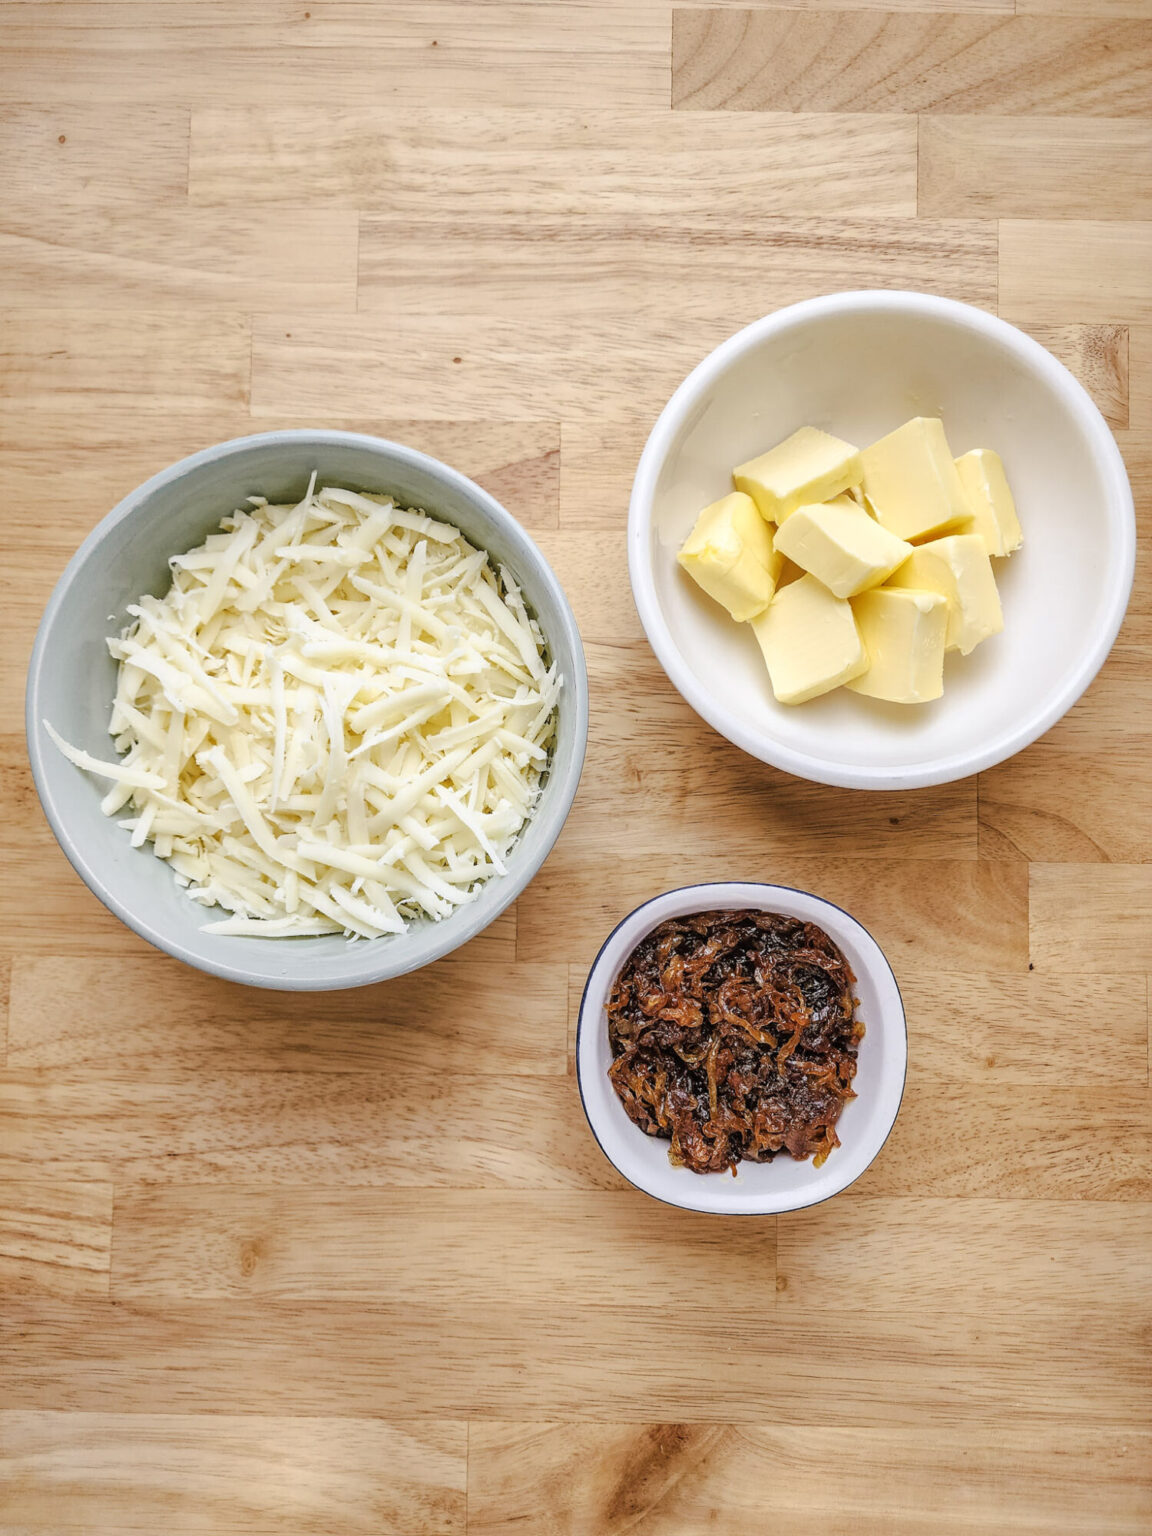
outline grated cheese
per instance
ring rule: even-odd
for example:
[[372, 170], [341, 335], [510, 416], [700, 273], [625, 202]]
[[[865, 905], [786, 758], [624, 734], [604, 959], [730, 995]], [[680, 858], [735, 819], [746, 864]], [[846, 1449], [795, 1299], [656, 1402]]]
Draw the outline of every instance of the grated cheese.
[[113, 781], [101, 807], [130, 833], [130, 841], [166, 859], [193, 901], [231, 914], [204, 925], [218, 934], [284, 937], [338, 933], [367, 939], [401, 931], [416, 917], [440, 920], [477, 895], [487, 878], [505, 874], [507, 853], [534, 810], [553, 737], [561, 679], [545, 659], [542, 636], [509, 575], [449, 525], [379, 497], [315, 485], [297, 506], [272, 506], [254, 496], [198, 548], [171, 560], [172, 586], [163, 600], [145, 596], [128, 610], [134, 621], [108, 648], [121, 665], [109, 729], [121, 758], [107, 762], [70, 746], [44, 721], [49, 737], [78, 768]]

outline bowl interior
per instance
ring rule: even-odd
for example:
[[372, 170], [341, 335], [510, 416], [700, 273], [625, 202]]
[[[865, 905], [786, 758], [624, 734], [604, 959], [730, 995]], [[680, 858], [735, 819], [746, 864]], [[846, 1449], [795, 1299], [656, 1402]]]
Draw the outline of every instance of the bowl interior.
[[[843, 910], [811, 894], [785, 887], [748, 883], [693, 886], [662, 895], [631, 913], [608, 938], [590, 973], [581, 1008], [577, 1052], [580, 1091], [591, 1128], [608, 1158], [629, 1181], [663, 1201], [695, 1210], [733, 1214], [768, 1214], [802, 1208], [833, 1196], [860, 1176], [879, 1152], [895, 1121], [903, 1090], [907, 1059], [905, 1015], [895, 978], [879, 946], [859, 923]], [[754, 908], [786, 913], [820, 925], [842, 949], [857, 979], [858, 1015], [867, 1027], [859, 1048], [856, 1098], [845, 1106], [837, 1129], [842, 1143], [819, 1169], [783, 1154], [768, 1164], [739, 1163], [736, 1174], [697, 1174], [668, 1162], [668, 1141], [647, 1136], [628, 1118], [606, 1075], [611, 1062], [606, 1007], [615, 978], [636, 944], [659, 923], [671, 917], [702, 910]]]
[[[731, 739], [767, 761], [779, 761], [779, 748], [800, 758], [779, 765], [836, 783], [869, 782], [890, 774], [905, 782], [934, 782], [972, 770], [973, 754], [997, 761], [1046, 727], [1090, 681], [1117, 629], [1130, 580], [1132, 505], [1119, 456], [1099, 413], [1064, 368], [1029, 339], [964, 306], [876, 295], [875, 303], [827, 301], [779, 316], [709, 372], [669, 408], [670, 434], [653, 433], [655, 478], [649, 508], [634, 501], [631, 552], [635, 585], [651, 584], [646, 624], [656, 650], [693, 706]], [[799, 707], [777, 705], [751, 628], [733, 623], [681, 570], [673, 557], [701, 508], [730, 489], [729, 469], [810, 423], [864, 446], [918, 414], [942, 417], [954, 454], [989, 446], [1001, 454], [1018, 505], [1025, 543], [1011, 559], [995, 562], [1006, 627], [967, 657], [946, 657], [944, 698], [913, 709], [839, 691]]]
[[[44, 809], [71, 861], [96, 894], [143, 937], [194, 965], [234, 979], [288, 990], [356, 986], [414, 969], [479, 933], [516, 895], [543, 861], [563, 822], [579, 777], [586, 733], [585, 672], [579, 636], [566, 602], [542, 555], [491, 497], [452, 470], [401, 446], [349, 434], [284, 432], [226, 444], [185, 460], [141, 487], [98, 527], [69, 565], [44, 615], [30, 669], [27, 704], [30, 757]], [[352, 943], [338, 936], [277, 940], [204, 934], [205, 910], [189, 900], [175, 883], [171, 869], [147, 848], [132, 849], [126, 832], [98, 809], [106, 784], [74, 768], [51, 744], [41, 727], [45, 718], [70, 742], [105, 759], [115, 754], [106, 728], [117, 672], [104, 641], [128, 623], [127, 607], [144, 592], [161, 595], [169, 585], [168, 557], [194, 547], [252, 493], [280, 503], [300, 499], [315, 468], [319, 480], [362, 491], [392, 493], [401, 504], [423, 507], [455, 525], [515, 575], [566, 681], [559, 706], [557, 745], [537, 809], [508, 860], [508, 876], [489, 880], [477, 898], [440, 922], [417, 921], [402, 935]]]

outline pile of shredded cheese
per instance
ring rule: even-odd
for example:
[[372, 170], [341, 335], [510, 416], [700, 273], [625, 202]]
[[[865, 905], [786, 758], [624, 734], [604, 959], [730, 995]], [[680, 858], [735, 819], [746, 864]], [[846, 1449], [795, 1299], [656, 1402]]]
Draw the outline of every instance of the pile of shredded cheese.
[[108, 646], [121, 665], [110, 727], [121, 761], [106, 763], [65, 743], [46, 721], [50, 737], [77, 766], [115, 781], [101, 807], [130, 831], [133, 846], [150, 843], [197, 902], [233, 914], [204, 926], [215, 933], [284, 936], [342, 933], [361, 938], [401, 932], [412, 917], [443, 918], [476, 895], [487, 877], [505, 872], [504, 857], [534, 808], [553, 735], [561, 679], [543, 657], [543, 638], [511, 577], [449, 525], [381, 498], [330, 487], [315, 493], [315, 478], [295, 508], [252, 498], [198, 548], [171, 560], [172, 585], [165, 598], [143, 597], [128, 610], [134, 622]]

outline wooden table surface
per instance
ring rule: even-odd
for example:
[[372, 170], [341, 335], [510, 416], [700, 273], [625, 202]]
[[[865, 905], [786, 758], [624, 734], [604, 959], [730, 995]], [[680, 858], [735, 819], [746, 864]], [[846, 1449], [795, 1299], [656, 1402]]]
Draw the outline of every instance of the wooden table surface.
[[[1085, 381], [1117, 435], [1146, 519], [1152, 482], [1152, 12], [1148, 0], [962, 0], [672, 10], [661, 1], [0, 0], [0, 610], [3, 626], [3, 959], [10, 999], [0, 1065], [0, 1533], [332, 1533], [336, 1536], [758, 1536], [1147, 1532], [1152, 1526], [1149, 1341], [1152, 1186], [1147, 973], [1152, 967], [1152, 576], [1144, 557], [1121, 641], [1083, 701], [1037, 745], [976, 780], [905, 793], [857, 793], [803, 783], [746, 758], [700, 722], [666, 682], [644, 639], [627, 588], [624, 531], [630, 476], [654, 417], [684, 372], [727, 334], [780, 304], [855, 285], [934, 290], [999, 313], [1039, 336]], [[131, 486], [188, 451], [252, 430], [315, 423], [357, 428], [416, 444], [478, 478], [531, 530], [568, 589], [588, 648], [593, 717], [585, 779], [563, 838], [526, 896], [466, 951], [393, 984], [337, 996], [279, 996], [223, 985], [154, 952], [107, 913], [72, 874], [37, 809], [20, 731], [24, 664], [42, 605], [77, 541]], [[634, 903], [677, 882], [738, 877], [798, 882], [852, 909], [888, 949], [908, 1001], [912, 1069], [897, 1129], [866, 1177], [830, 1204], [781, 1219], [725, 1220], [667, 1210], [624, 1185], [586, 1131], [571, 1068], [575, 1002], [598, 942]]]

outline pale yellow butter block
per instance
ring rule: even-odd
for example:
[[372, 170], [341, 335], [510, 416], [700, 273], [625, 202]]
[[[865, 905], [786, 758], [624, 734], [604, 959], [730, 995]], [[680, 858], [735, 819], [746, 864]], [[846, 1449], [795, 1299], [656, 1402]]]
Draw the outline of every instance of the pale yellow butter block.
[[776, 699], [783, 704], [799, 704], [829, 691], [859, 675], [868, 665], [868, 656], [860, 639], [850, 603], [834, 596], [814, 576], [806, 575], [778, 591], [770, 606], [751, 623], [763, 653]]
[[849, 511], [863, 512], [870, 521], [874, 521], [865, 505], [862, 492], [856, 487], [848, 491], [816, 505], [822, 505], [845, 508]]
[[954, 460], [972, 513], [971, 523], [962, 526], [962, 531], [981, 535], [990, 556], [1005, 557], [1021, 546], [1022, 532], [1012, 494], [999, 456], [993, 450], [975, 449]]
[[735, 487], [752, 497], [763, 516], [773, 523], [782, 522], [798, 505], [825, 502], [861, 481], [860, 453], [853, 445], [813, 427], [805, 426], [768, 452], [735, 468], [732, 473]]
[[939, 539], [917, 547], [889, 580], [888, 588], [909, 588], [938, 593], [946, 599], [949, 610], [945, 649], [967, 654], [981, 641], [1003, 629], [1002, 610], [989, 557], [983, 540], [978, 534], [960, 534]]
[[941, 532], [968, 519], [972, 514], [940, 419], [916, 417], [862, 452], [863, 489], [872, 512], [881, 525], [900, 538], [913, 541]]
[[852, 499], [844, 497], [823, 506], [799, 506], [777, 529], [775, 544], [778, 551], [823, 582], [834, 595], [844, 600], [885, 581], [912, 552], [912, 546], [886, 530]]
[[924, 703], [940, 697], [943, 692], [943, 664], [949, 604], [939, 593], [889, 587], [864, 591], [851, 604], [858, 629], [869, 658], [868, 669], [845, 686], [867, 696], [899, 703]]
[[677, 556], [679, 563], [707, 594], [725, 607], [736, 621], [746, 621], [763, 611], [772, 599], [783, 560], [774, 550], [772, 531], [749, 496], [735, 491], [703, 510]]

